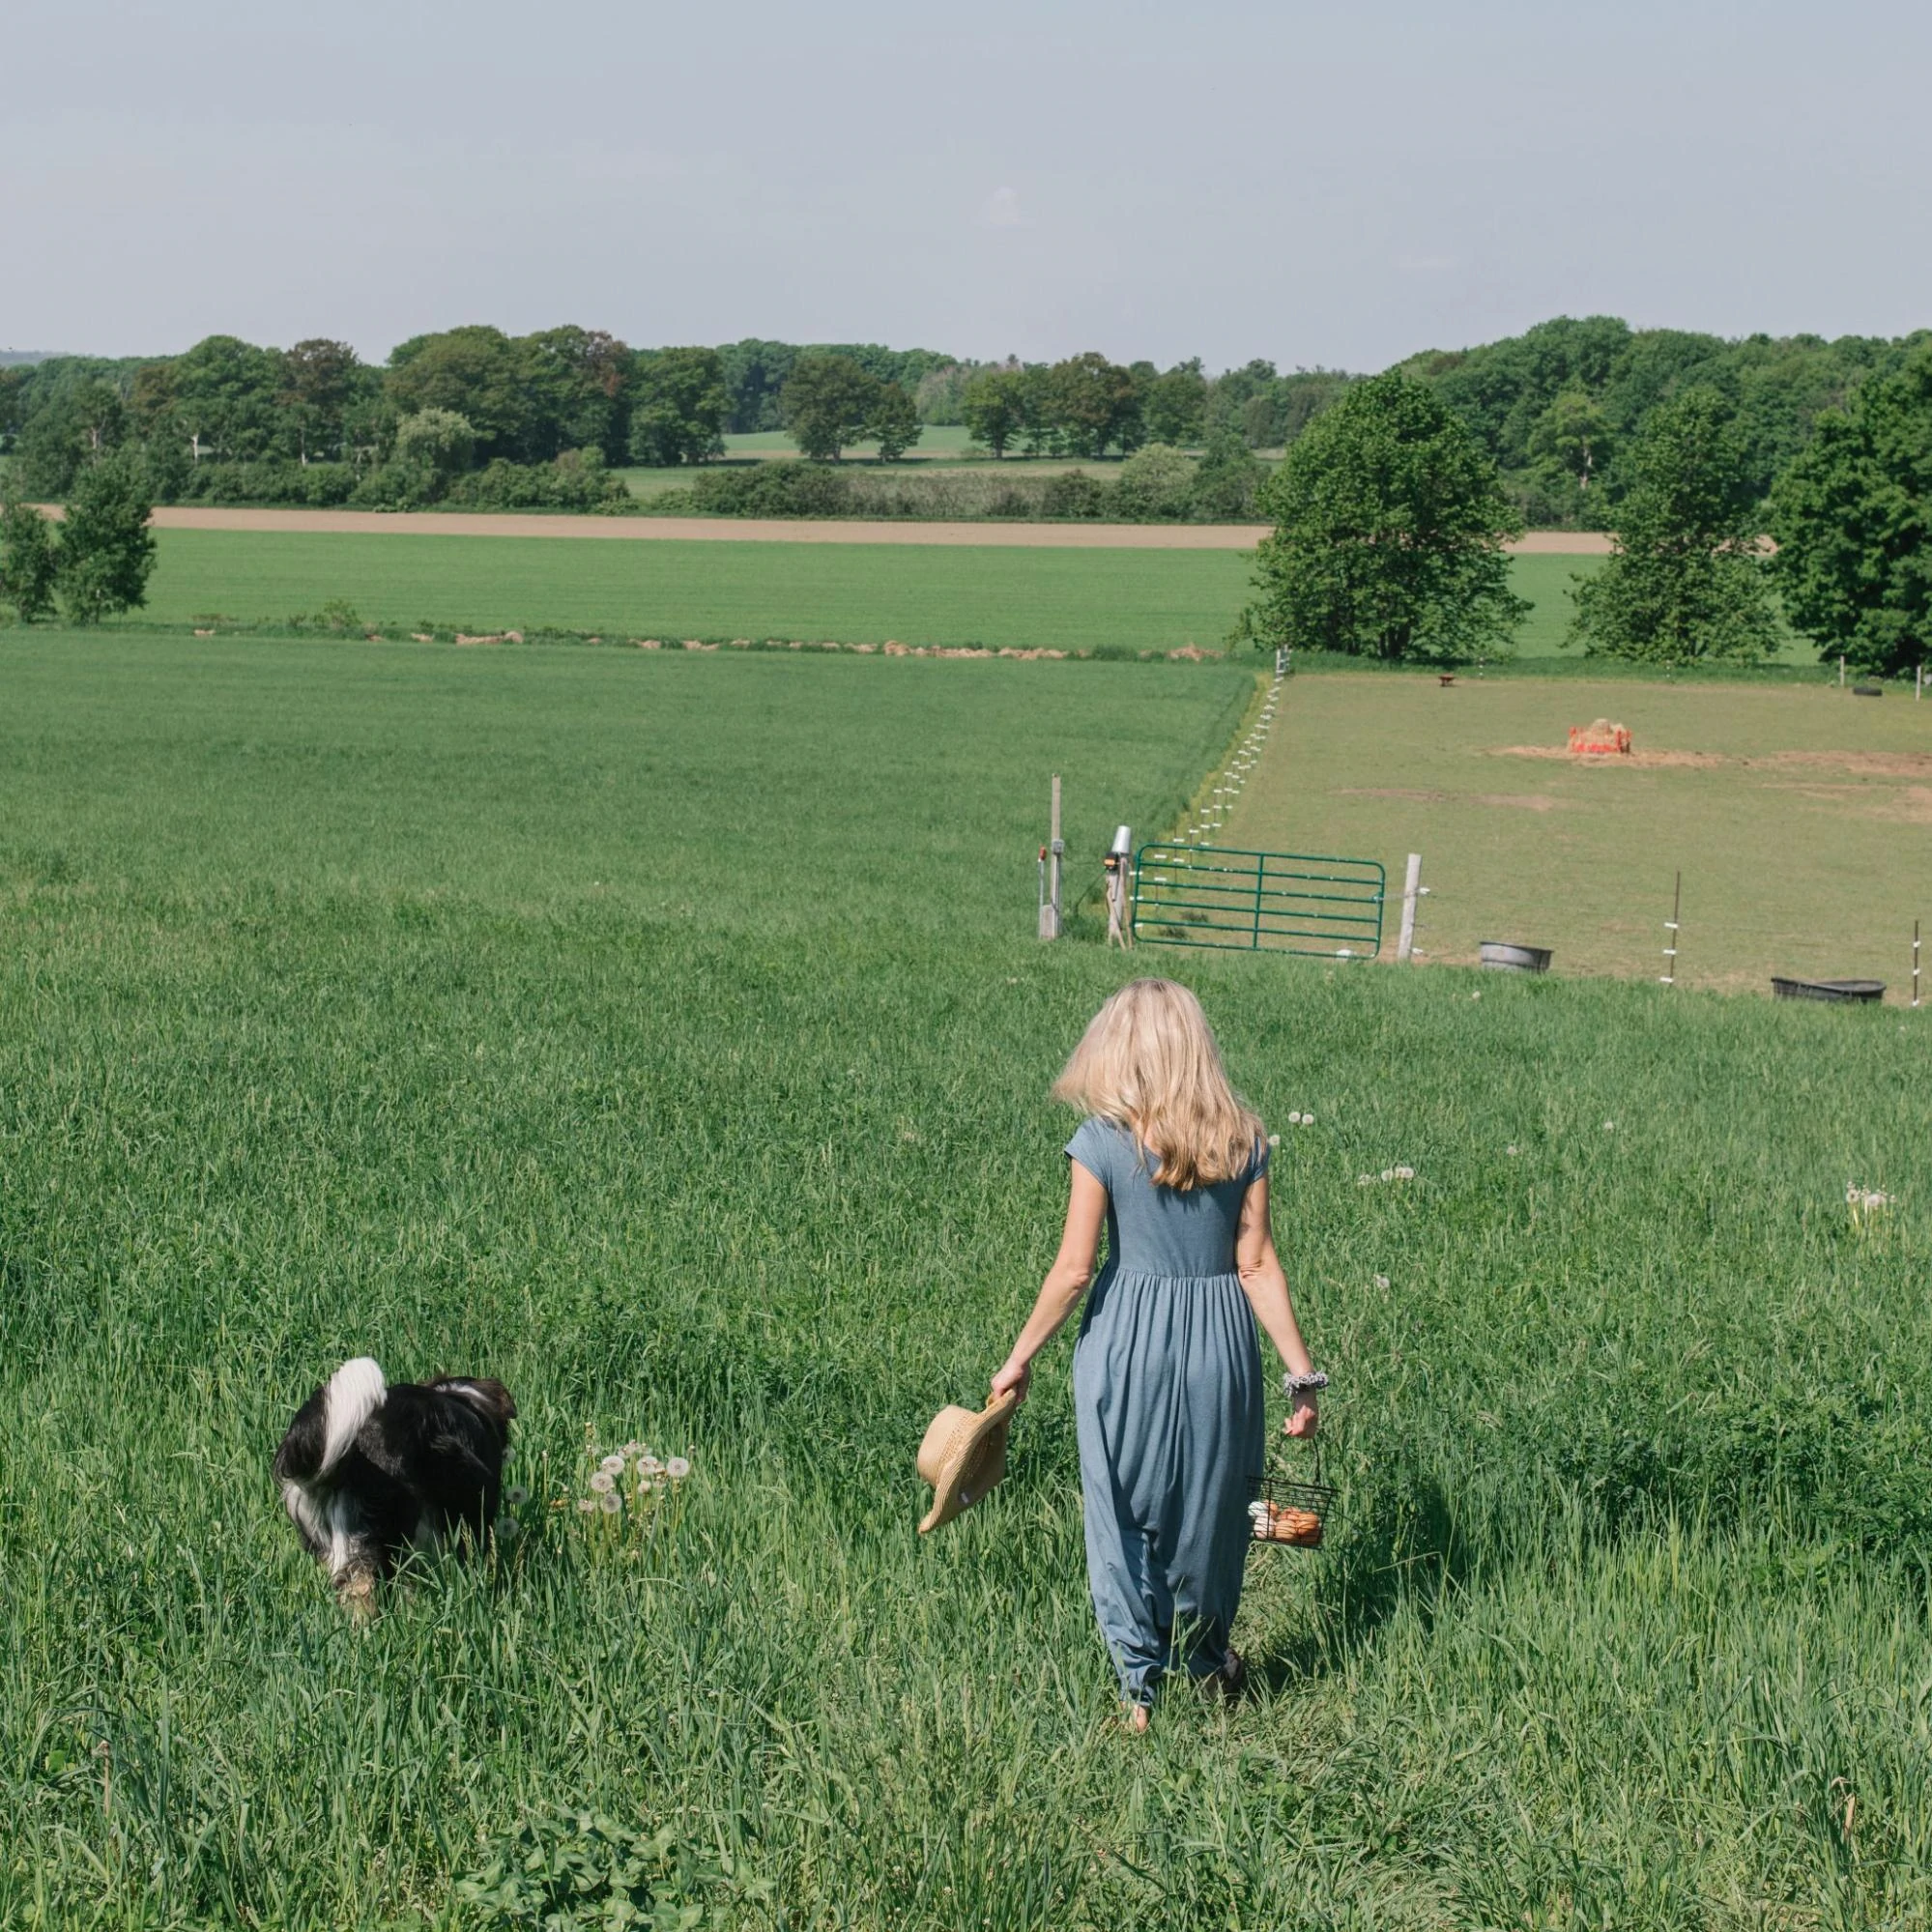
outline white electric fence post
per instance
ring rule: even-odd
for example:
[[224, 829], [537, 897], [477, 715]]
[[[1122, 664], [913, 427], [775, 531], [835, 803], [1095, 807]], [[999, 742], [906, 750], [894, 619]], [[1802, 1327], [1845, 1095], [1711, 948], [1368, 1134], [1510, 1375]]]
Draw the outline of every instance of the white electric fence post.
[[1920, 1006], [1920, 921], [1915, 918], [1912, 953], [1912, 1007], [1916, 1009]]
[[1062, 862], [1065, 844], [1061, 834], [1061, 778], [1057, 773], [1052, 779], [1050, 841], [1045, 861], [1045, 884], [1040, 910], [1039, 937], [1043, 940], [1056, 940], [1061, 935]]
[[1422, 859], [1419, 853], [1409, 853], [1407, 861], [1397, 958], [1398, 963], [1406, 963], [1412, 960], [1418, 901], [1421, 893], [1420, 879]]
[[1667, 969], [1660, 977], [1660, 983], [1674, 987], [1681, 917], [1681, 890], [1682, 875], [1680, 869], [1676, 875], [1673, 902], [1673, 914], [1666, 926], [1666, 944], [1663, 950]]

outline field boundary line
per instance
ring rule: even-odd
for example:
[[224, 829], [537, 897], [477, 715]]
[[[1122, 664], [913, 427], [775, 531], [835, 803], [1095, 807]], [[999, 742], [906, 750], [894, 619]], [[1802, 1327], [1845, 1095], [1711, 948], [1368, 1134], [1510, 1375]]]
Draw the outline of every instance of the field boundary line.
[[[153, 511], [152, 526], [160, 530], [298, 534], [408, 534], [586, 539], [959, 547], [1229, 551], [1251, 551], [1272, 531], [1269, 525], [1067, 524], [895, 520], [715, 518], [325, 509], [287, 509], [162, 505]], [[1532, 532], [1503, 547], [1511, 554], [1603, 555], [1609, 552], [1611, 538], [1599, 533]], [[43, 513], [58, 520], [61, 506], [41, 504]]]

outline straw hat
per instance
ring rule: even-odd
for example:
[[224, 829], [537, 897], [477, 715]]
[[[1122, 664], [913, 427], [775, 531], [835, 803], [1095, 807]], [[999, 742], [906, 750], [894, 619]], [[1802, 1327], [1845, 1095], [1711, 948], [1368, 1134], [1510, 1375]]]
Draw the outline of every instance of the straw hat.
[[955, 1405], [942, 1408], [930, 1425], [917, 1456], [918, 1475], [936, 1491], [933, 1505], [918, 1527], [924, 1535], [976, 1503], [1004, 1478], [1010, 1420], [1017, 1405], [1017, 1395], [1010, 1394], [979, 1413]]

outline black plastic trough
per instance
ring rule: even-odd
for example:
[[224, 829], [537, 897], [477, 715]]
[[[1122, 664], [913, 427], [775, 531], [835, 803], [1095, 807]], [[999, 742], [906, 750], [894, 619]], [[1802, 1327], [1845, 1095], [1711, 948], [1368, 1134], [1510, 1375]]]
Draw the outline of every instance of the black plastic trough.
[[1809, 980], [1773, 976], [1772, 982], [1774, 996], [1780, 998], [1808, 999], [1841, 1003], [1873, 1003], [1881, 1001], [1886, 988], [1885, 982], [1865, 979]]

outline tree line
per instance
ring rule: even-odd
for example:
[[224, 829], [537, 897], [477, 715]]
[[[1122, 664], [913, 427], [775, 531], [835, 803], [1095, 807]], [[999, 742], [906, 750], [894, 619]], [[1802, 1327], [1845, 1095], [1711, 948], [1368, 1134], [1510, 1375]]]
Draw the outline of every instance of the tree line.
[[[1569, 642], [1592, 653], [1660, 665], [1764, 662], [1783, 649], [1786, 626], [1864, 675], [1916, 676], [1932, 655], [1932, 338], [1874, 370], [1807, 425], [1809, 434], [1766, 483], [1757, 423], [1733, 389], [1693, 381], [1653, 405], [1619, 455], [1614, 548], [1600, 573], [1576, 580]], [[1506, 652], [1528, 607], [1511, 591], [1506, 545], [1525, 525], [1500, 463], [1441, 387], [1402, 366], [1357, 384], [1296, 443], [1257, 493], [1256, 511], [1276, 527], [1256, 550], [1256, 595], [1241, 625], [1257, 642], [1393, 660], [1455, 663]]]

